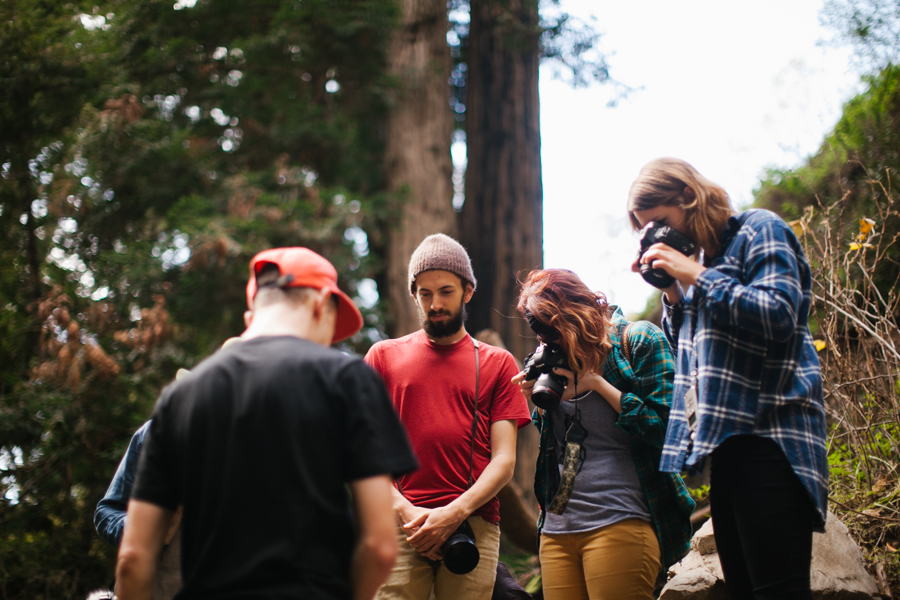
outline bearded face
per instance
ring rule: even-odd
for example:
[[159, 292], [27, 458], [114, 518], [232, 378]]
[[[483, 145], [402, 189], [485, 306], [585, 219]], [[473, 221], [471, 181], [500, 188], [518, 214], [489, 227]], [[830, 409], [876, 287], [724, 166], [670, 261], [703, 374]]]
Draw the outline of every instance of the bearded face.
[[432, 338], [442, 338], [450, 336], [460, 331], [467, 317], [465, 304], [461, 299], [459, 305], [454, 312], [450, 308], [438, 310], [429, 310], [426, 314], [420, 307], [418, 311], [422, 327], [427, 335]]
[[422, 328], [429, 338], [437, 340], [451, 337], [461, 332], [466, 316], [465, 304], [472, 296], [473, 288], [458, 276], [448, 271], [440, 270], [429, 270], [417, 275], [415, 297]]

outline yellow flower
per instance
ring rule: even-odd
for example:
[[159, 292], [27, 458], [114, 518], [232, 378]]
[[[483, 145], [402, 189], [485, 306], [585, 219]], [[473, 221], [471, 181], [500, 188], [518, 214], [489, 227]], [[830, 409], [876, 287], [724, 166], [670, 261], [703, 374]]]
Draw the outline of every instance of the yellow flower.
[[860, 250], [862, 248], [873, 248], [872, 244], [867, 243], [863, 243], [853, 242], [854, 243], [850, 243], [849, 248], [850, 251], [856, 250]]
[[875, 224], [874, 220], [867, 218], [860, 218], [860, 239], [866, 236], [873, 228]]
[[817, 352], [820, 352], [827, 347], [827, 345], [825, 341], [820, 339], [815, 339], [817, 340], [813, 340]]

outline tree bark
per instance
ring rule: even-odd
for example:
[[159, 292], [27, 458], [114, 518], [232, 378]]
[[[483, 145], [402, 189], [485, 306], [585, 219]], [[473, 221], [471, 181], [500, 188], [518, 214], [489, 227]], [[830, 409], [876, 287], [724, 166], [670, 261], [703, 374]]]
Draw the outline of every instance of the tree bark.
[[391, 320], [386, 327], [392, 338], [407, 334], [421, 327], [411, 298], [407, 281], [407, 268], [410, 256], [424, 237], [439, 232], [456, 237], [456, 216], [452, 206], [452, 166], [450, 147], [454, 121], [448, 104], [451, 61], [446, 39], [448, 26], [446, 2], [441, 0], [400, 0], [401, 22], [392, 41], [389, 70], [400, 82], [399, 90], [389, 118], [385, 156], [387, 188], [397, 202], [397, 216], [387, 232], [385, 286], [381, 293], [389, 300]]
[[497, 494], [500, 504], [501, 526], [502, 531], [509, 540], [524, 550], [534, 553], [538, 553], [537, 534], [537, 522], [538, 512], [532, 508], [531, 503], [525, 499], [533, 496], [532, 487], [522, 490], [515, 481], [511, 481]]
[[490, 328], [500, 333], [510, 351], [519, 361], [532, 350], [534, 336], [516, 310], [517, 276], [542, 265], [542, 200], [538, 84], [539, 49], [537, 31], [537, 2], [532, 0], [473, 0], [471, 7], [468, 77], [466, 198], [460, 216], [460, 230], [463, 243], [469, 250], [479, 285], [469, 309], [471, 330]]
[[[542, 200], [538, 85], [539, 48], [537, 0], [472, 0], [469, 39], [467, 122], [467, 145], [466, 198], [459, 218], [461, 241], [469, 251], [479, 286], [469, 306], [468, 329], [475, 332], [488, 327], [498, 332], [518, 362], [535, 347], [534, 335], [516, 310], [517, 276], [524, 277], [528, 270], [542, 267]], [[519, 432], [515, 481], [522, 490], [532, 489], [538, 442], [536, 429], [527, 427]], [[533, 495], [529, 494], [532, 505], [536, 506]]]

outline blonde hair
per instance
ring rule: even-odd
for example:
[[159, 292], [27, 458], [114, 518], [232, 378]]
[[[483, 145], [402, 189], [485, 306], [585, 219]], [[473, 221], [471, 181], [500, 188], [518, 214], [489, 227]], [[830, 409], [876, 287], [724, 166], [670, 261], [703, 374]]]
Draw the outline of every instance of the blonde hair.
[[692, 237], [708, 258], [716, 254], [720, 241], [723, 229], [729, 218], [735, 214], [726, 191], [700, 174], [694, 167], [685, 161], [674, 158], [660, 158], [645, 164], [629, 190], [628, 206], [629, 216], [634, 230], [640, 230], [641, 226], [633, 212], [647, 210], [663, 205], [675, 206], [684, 210], [686, 234]]

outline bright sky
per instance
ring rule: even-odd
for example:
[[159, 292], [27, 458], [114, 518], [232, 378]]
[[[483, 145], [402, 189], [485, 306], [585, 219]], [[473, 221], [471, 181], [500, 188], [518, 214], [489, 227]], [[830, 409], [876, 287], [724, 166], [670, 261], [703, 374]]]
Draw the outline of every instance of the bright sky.
[[849, 50], [822, 47], [816, 43], [832, 36], [817, 21], [823, 0], [633, 0], [629, 2], [599, 2], [588, 0], [562, 0], [562, 9], [582, 19], [596, 16], [603, 51], [615, 53], [610, 60], [612, 77], [640, 90], [614, 108], [605, 107], [613, 93], [604, 85], [574, 90], [543, 69], [540, 82], [544, 221], [544, 266], [575, 270], [592, 289], [602, 291], [628, 314], [641, 311], [653, 289], [628, 270], [638, 246], [624, 213], [629, 186], [643, 165], [656, 157], [671, 156], [684, 159], [727, 190], [737, 208], [747, 207], [765, 167], [795, 167], [818, 147], [839, 118], [842, 104], [857, 90], [859, 78], [849, 67]]

